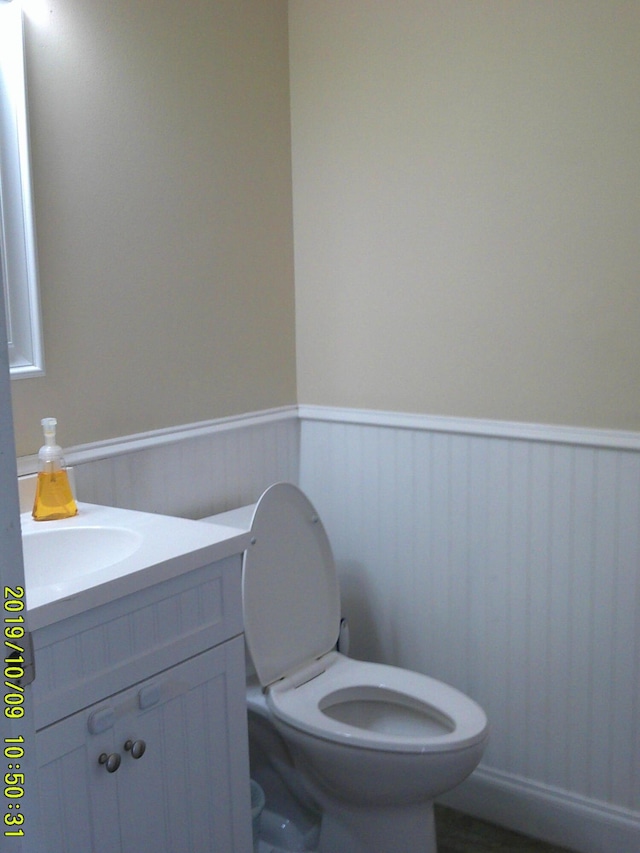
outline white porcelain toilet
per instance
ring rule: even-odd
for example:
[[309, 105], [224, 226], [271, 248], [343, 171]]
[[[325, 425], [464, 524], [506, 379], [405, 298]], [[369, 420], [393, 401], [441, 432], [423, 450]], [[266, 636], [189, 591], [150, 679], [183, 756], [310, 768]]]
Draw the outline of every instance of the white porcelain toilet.
[[287, 744], [303, 786], [322, 809], [318, 853], [436, 853], [433, 799], [461, 783], [478, 765], [489, 734], [486, 715], [476, 703], [456, 689], [424, 675], [391, 666], [354, 660], [335, 650], [340, 626], [340, 600], [337, 575], [329, 542], [320, 518], [306, 496], [290, 483], [278, 483], [267, 489], [254, 507], [239, 510], [206, 520], [251, 529], [252, 538], [243, 561], [243, 602], [246, 643], [274, 726]]

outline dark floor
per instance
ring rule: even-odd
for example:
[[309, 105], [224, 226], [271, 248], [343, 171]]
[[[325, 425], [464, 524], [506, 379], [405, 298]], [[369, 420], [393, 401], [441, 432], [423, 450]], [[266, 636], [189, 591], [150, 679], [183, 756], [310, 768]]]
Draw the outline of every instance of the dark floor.
[[509, 830], [503, 829], [436, 804], [435, 809], [438, 853], [571, 853], [567, 849], [532, 839]]

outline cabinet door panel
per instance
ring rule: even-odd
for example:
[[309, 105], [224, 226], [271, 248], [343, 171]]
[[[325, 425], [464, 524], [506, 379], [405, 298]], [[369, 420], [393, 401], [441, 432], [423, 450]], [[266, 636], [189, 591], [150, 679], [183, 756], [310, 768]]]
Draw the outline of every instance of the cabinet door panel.
[[[243, 653], [243, 641], [239, 637], [193, 658], [150, 680], [159, 697], [155, 703], [119, 716], [115, 734], [121, 749], [125, 741], [144, 739], [146, 747], [143, 756], [136, 760], [125, 752], [118, 787], [124, 853], [232, 853], [248, 853], [251, 849], [251, 834], [245, 721], [244, 737], [232, 745], [229, 738], [230, 714], [239, 715], [246, 721], [243, 676], [240, 686], [230, 668], [231, 664], [243, 674], [243, 659], [238, 660], [238, 652]], [[237, 774], [243, 779], [238, 804], [233, 780]], [[233, 690], [228, 687], [231, 678]]]
[[43, 833], [47, 841], [49, 853], [118, 853], [120, 849], [120, 837], [117, 813], [117, 774], [109, 773], [97, 761], [102, 752], [110, 753], [114, 751], [113, 732], [107, 732], [97, 737], [87, 738], [85, 715], [80, 713], [38, 732], [36, 739], [39, 766], [38, 782]]

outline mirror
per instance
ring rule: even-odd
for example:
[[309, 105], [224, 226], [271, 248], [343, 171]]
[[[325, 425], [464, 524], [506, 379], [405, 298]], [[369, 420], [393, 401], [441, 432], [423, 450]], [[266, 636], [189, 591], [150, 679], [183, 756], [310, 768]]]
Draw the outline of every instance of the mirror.
[[26, 108], [22, 17], [20, 4], [16, 2], [0, 3], [0, 275], [5, 306], [11, 378], [42, 375], [44, 371], [34, 225], [33, 218], [28, 130]]

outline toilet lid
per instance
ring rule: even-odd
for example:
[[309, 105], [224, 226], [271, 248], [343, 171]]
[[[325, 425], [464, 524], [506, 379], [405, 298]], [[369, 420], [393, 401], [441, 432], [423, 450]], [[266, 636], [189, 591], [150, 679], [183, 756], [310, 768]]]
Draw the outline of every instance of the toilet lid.
[[312, 504], [298, 488], [288, 483], [277, 483], [266, 490], [256, 505], [251, 525], [251, 543], [243, 558], [243, 602], [245, 637], [260, 683], [266, 686], [330, 651], [335, 645], [338, 637], [340, 620], [340, 600], [336, 570], [329, 541], [321, 521]]

